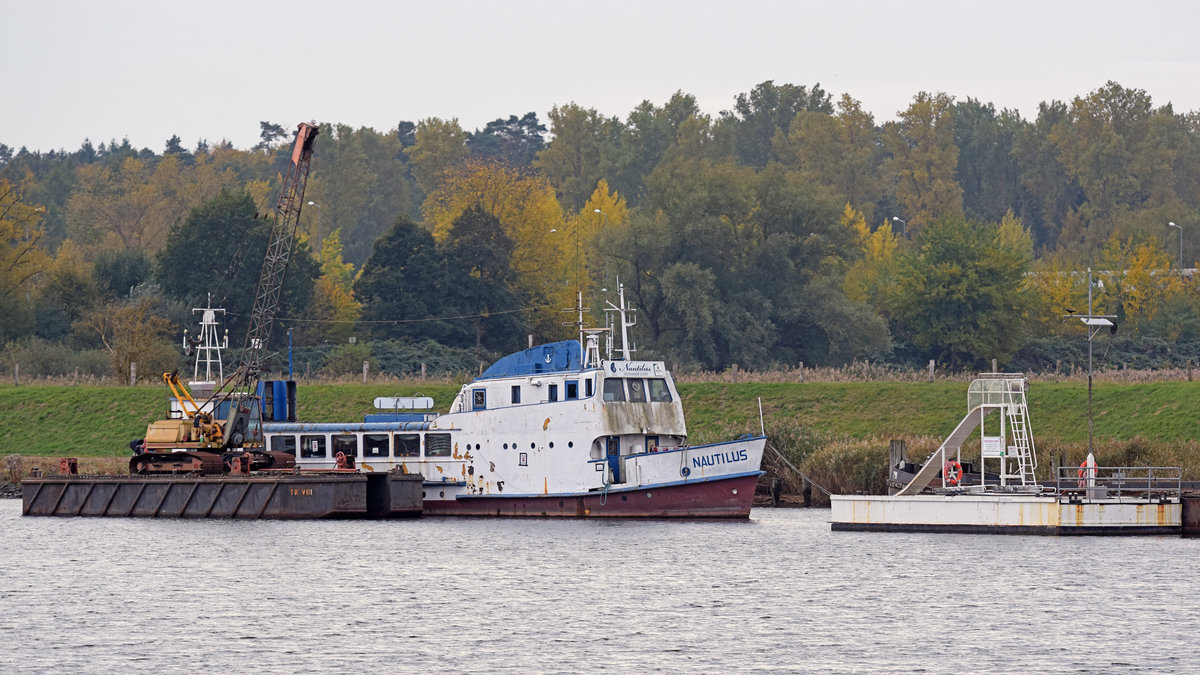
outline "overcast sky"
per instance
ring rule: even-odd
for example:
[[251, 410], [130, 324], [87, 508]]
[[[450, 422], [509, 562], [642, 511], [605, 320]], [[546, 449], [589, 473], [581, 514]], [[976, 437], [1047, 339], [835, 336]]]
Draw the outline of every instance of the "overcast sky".
[[83, 1], [38, 0], [6, 3], [0, 49], [6, 67], [0, 90], [0, 143], [37, 150], [76, 149], [86, 137], [96, 143], [128, 137], [134, 145], [160, 152], [174, 133], [191, 149], [201, 138], [247, 148], [257, 142], [262, 119], [291, 127], [307, 119], [387, 130], [402, 120], [455, 116], [470, 131], [500, 117], [535, 111], [544, 122], [551, 106], [572, 102], [623, 118], [643, 99], [660, 105], [677, 89], [695, 95], [703, 111], [714, 114], [732, 107], [734, 97], [764, 80], [821, 86], [834, 95], [851, 94], [881, 122], [893, 118], [920, 91], [945, 92], [960, 100], [972, 97], [1035, 118], [1039, 102], [1086, 95], [1110, 80], [1149, 92], [1157, 106], [1172, 103], [1177, 112], [1200, 111], [1200, 46], [1192, 38], [1200, 22], [1200, 2], [910, 0], [906, 2], [711, 0], [685, 2], [541, 0], [474, 2], [204, 0], [200, 2], [111, 0]]

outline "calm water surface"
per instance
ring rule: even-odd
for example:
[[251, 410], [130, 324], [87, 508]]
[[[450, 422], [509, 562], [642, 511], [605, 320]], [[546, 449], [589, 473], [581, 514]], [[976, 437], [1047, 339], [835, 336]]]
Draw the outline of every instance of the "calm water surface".
[[750, 522], [703, 522], [450, 519], [320, 522], [22, 518], [16, 499], [0, 501], [0, 672], [58, 671], [421, 672], [869, 671], [978, 672], [1200, 672], [1200, 588], [1194, 571], [1200, 540], [1161, 537], [1115, 539], [829, 532], [828, 510], [755, 510]]

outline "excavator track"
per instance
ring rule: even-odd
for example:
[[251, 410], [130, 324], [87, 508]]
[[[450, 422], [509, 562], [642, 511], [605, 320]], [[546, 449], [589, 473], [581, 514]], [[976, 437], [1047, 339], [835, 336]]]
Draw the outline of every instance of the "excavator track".
[[219, 475], [225, 473], [225, 466], [220, 453], [200, 451], [179, 451], [175, 452], [146, 452], [136, 455], [130, 459], [129, 469], [131, 475], [181, 474]]

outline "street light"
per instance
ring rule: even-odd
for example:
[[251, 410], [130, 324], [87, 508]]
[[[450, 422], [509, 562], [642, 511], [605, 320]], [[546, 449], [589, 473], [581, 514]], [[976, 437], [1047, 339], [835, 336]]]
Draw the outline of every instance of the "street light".
[[906, 231], [906, 221], [898, 217], [893, 216], [891, 221], [899, 222], [902, 226], [902, 237], [907, 238]]
[[1183, 228], [1172, 221], [1167, 223], [1171, 227], [1179, 230], [1179, 271], [1181, 279], [1183, 279], [1184, 272], [1183, 271]]
[[1093, 313], [1092, 283], [1092, 270], [1089, 266], [1088, 271], [1088, 314], [1071, 313], [1066, 316], [1080, 319], [1085, 326], [1088, 334], [1088, 442], [1089, 458], [1093, 451], [1093, 415], [1092, 411], [1093, 389], [1093, 378], [1092, 374], [1093, 360], [1093, 350], [1092, 341], [1102, 328], [1108, 327], [1112, 333], [1116, 333], [1115, 315], [1097, 315]]
[[320, 258], [321, 252], [321, 239], [322, 241], [321, 232], [321, 206], [313, 201], [308, 201], [307, 204], [318, 209], [317, 238], [317, 248], [318, 258]]

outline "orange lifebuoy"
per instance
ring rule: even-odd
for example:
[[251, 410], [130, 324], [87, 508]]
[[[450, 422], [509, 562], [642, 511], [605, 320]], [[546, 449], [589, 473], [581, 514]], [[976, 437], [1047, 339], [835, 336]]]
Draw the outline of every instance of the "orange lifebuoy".
[[945, 462], [943, 471], [947, 485], [956, 486], [960, 483], [962, 476], [962, 468], [960, 463], [955, 460], [949, 460]]

